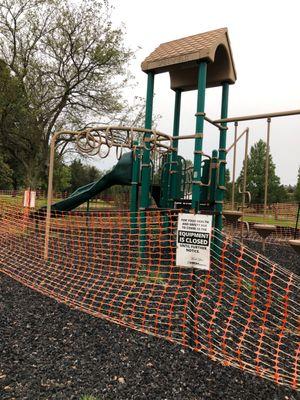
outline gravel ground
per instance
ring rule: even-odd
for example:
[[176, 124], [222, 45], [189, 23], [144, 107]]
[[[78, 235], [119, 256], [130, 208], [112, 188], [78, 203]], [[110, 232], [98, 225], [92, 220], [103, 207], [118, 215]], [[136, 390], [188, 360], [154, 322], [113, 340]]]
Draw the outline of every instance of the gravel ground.
[[244, 240], [245, 244], [250, 248], [259, 253], [263, 254], [271, 260], [288, 269], [295, 274], [300, 275], [300, 258], [298, 254], [293, 250], [291, 246], [287, 244], [281, 245], [274, 243], [267, 243], [266, 246], [265, 253], [262, 252], [262, 243], [257, 241], [249, 240]]
[[[31, 290], [5, 276], [0, 276], [0, 399], [44, 400], [49, 399], [68, 400], [74, 399], [79, 400], [83, 394], [95, 395], [100, 400], [108, 399], [187, 400], [200, 400], [204, 399], [225, 400], [263, 400], [300, 400], [300, 395], [293, 391], [276, 385], [233, 368], [221, 366], [204, 356], [159, 339], [147, 336], [71, 309]], [[300, 271], [299, 258], [287, 247], [281, 249], [276, 246], [269, 245], [265, 254], [295, 272]], [[259, 245], [252, 242], [250, 246], [260, 250]]]

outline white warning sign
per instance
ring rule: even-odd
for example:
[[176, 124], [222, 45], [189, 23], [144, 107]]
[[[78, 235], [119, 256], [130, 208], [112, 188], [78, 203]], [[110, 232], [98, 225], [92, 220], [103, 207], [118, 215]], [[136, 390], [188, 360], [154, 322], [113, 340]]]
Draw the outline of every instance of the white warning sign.
[[177, 240], [176, 263], [177, 266], [195, 268], [205, 270], [209, 270], [210, 264], [211, 230], [212, 230], [212, 216], [208, 215], [181, 213], [178, 216]]

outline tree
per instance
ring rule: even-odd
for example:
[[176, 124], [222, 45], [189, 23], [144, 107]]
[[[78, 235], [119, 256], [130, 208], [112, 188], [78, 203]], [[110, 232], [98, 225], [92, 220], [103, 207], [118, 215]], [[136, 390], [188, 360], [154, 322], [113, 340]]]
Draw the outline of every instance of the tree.
[[[120, 91], [128, 81], [126, 65], [132, 54], [123, 46], [123, 32], [119, 29], [112, 29], [109, 8], [105, 0], [83, 0], [76, 3], [69, 0], [1, 0], [0, 5], [0, 55], [14, 80], [24, 102], [24, 106], [29, 121], [22, 124], [22, 131], [14, 132], [9, 129], [5, 131], [8, 151], [18, 153], [19, 136], [16, 141], [15, 135], [20, 135], [21, 141], [28, 142], [32, 159], [30, 164], [23, 162], [26, 179], [33, 186], [37, 186], [41, 180], [45, 181], [47, 173], [47, 163], [49, 142], [54, 131], [64, 127], [78, 127], [92, 120], [106, 117], [112, 119], [125, 107]], [[58, 142], [57, 155], [61, 156], [66, 149], [66, 143]]]
[[299, 166], [298, 173], [298, 177], [296, 186], [294, 194], [296, 200], [300, 202], [300, 168]]
[[24, 180], [24, 170], [32, 168], [35, 159], [38, 155], [35, 145], [36, 144], [31, 115], [24, 93], [17, 79], [11, 74], [9, 69], [4, 62], [0, 61], [0, 152], [5, 155], [5, 161], [13, 171], [13, 178], [15, 189], [21, 182], [26, 186], [30, 186], [30, 182]]
[[61, 160], [56, 157], [54, 166], [53, 187], [56, 192], [64, 192], [69, 190], [71, 183], [71, 171], [70, 166], [67, 165]]
[[[251, 192], [252, 203], [264, 203], [265, 175], [266, 147], [266, 143], [262, 140], [260, 140], [252, 146], [250, 150], [250, 154], [248, 158], [247, 181], [247, 191]], [[270, 153], [269, 155], [269, 163], [268, 186], [268, 203], [281, 202], [286, 201], [287, 197], [286, 191], [283, 185], [280, 184], [280, 178], [275, 173], [275, 166]], [[237, 185], [242, 187], [244, 168], [244, 166], [237, 181]]]
[[90, 183], [86, 181], [86, 174], [85, 176], [84, 166], [80, 160], [76, 159], [71, 163], [70, 168], [70, 191], [72, 192], [76, 190], [78, 188], [88, 183]]
[[0, 153], [0, 189], [11, 189], [13, 186], [13, 172], [9, 166], [4, 160], [3, 156]]
[[85, 165], [79, 159], [76, 159], [69, 165], [70, 175], [69, 187], [65, 188], [72, 192], [80, 187], [90, 183], [99, 179], [103, 175], [97, 168], [93, 166]]

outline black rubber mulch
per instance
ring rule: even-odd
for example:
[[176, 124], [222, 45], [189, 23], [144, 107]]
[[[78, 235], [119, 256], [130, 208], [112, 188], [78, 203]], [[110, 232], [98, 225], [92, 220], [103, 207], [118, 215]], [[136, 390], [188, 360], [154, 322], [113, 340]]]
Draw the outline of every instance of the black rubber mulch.
[[[0, 275], [0, 399], [42, 400], [47, 399], [59, 399], [63, 400], [80, 399], [82, 395], [89, 394], [96, 396], [98, 400], [110, 399], [197, 400], [211, 399], [218, 400], [245, 399], [277, 400], [300, 399], [297, 393], [230, 367], [225, 367], [211, 361], [205, 356], [182, 348], [160, 339], [153, 338], [73, 310], [25, 287], [4, 275]], [[289, 248], [285, 246], [268, 245], [266, 255], [296, 273], [300, 273], [299, 257]], [[250, 246], [260, 251], [260, 244], [249, 242]]]
[[5, 276], [0, 276], [0, 399], [11, 399], [33, 400], [56, 399], [63, 400], [80, 399], [82, 395], [91, 394], [102, 400], [106, 399], [189, 400], [211, 399], [218, 400], [250, 400], [254, 399], [277, 400], [300, 399], [300, 395], [293, 391], [245, 373], [231, 367], [225, 367], [209, 360], [206, 356], [189, 351], [160, 339], [147, 336], [71, 309], [31, 290]]
[[264, 255], [271, 260], [275, 262], [281, 266], [298, 275], [300, 275], [300, 256], [287, 244], [280, 245], [277, 243], [267, 243], [265, 249], [265, 253], [262, 252], [262, 243], [257, 241], [249, 240], [245, 240], [245, 244], [253, 250], [259, 253]]

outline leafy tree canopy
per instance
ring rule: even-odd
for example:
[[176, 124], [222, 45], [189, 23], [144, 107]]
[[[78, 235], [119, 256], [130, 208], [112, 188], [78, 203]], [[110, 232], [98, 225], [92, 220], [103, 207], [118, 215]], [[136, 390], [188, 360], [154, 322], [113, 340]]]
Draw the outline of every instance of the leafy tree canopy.
[[5, 157], [6, 161], [13, 171], [14, 186], [22, 184], [29, 187], [31, 183], [24, 179], [24, 171], [33, 167], [38, 156], [37, 147], [38, 142], [33, 127], [33, 121], [26, 97], [20, 83], [5, 64], [3, 61], [0, 61], [0, 151]]
[[70, 176], [70, 180], [68, 190], [72, 192], [80, 187], [99, 179], [103, 175], [96, 167], [88, 165], [84, 165], [79, 159], [75, 159], [69, 166]]
[[[1, 83], [4, 87], [9, 80], [10, 84], [7, 90], [11, 96], [10, 106], [16, 110], [9, 109], [10, 115], [15, 116], [6, 120], [5, 126], [0, 133], [0, 140], [3, 146], [5, 136], [6, 150], [22, 164], [26, 183], [34, 187], [46, 181], [49, 142], [54, 131], [64, 127], [80, 127], [92, 120], [114, 120], [127, 106], [122, 97], [121, 91], [128, 81], [127, 63], [133, 54], [123, 45], [123, 33], [121, 29], [114, 29], [111, 23], [109, 6], [105, 0], [84, 0], [76, 2], [69, 0], [2, 0], [0, 4], [0, 57], [3, 61]], [[58, 143], [57, 153], [60, 157], [66, 149], [66, 144]], [[1, 110], [1, 120], [8, 110]], [[17, 122], [14, 128], [13, 117]]]
[[2, 190], [4, 189], [5, 190], [13, 188], [13, 172], [9, 166], [4, 160], [3, 156], [0, 153], [0, 189]]
[[[265, 174], [265, 165], [267, 149], [266, 144], [263, 140], [260, 140], [252, 146], [250, 150], [250, 154], [248, 158], [247, 181], [247, 190], [250, 191], [252, 199], [252, 203], [264, 203]], [[284, 186], [280, 184], [280, 179], [275, 172], [275, 166], [271, 154], [269, 154], [269, 163], [268, 186], [268, 203], [283, 202], [287, 200], [287, 194]], [[244, 166], [236, 184], [242, 186], [242, 182], [244, 171]]]

